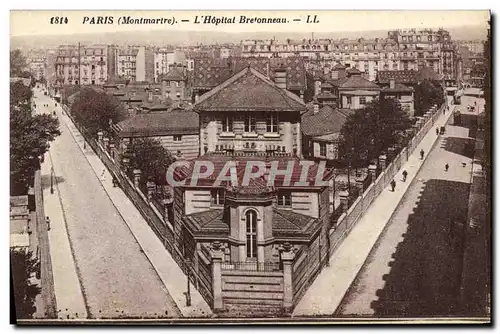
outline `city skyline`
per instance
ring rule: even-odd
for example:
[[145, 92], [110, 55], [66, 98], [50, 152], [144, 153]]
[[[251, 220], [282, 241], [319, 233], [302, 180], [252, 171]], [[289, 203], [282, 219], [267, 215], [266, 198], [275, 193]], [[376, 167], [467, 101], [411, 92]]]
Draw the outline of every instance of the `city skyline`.
[[[61, 11], [11, 11], [10, 33], [11, 37], [40, 36], [50, 36], [101, 33], [124, 32], [135, 33], [147, 31], [173, 31], [180, 32], [193, 31], [202, 32], [247, 33], [251, 32], [262, 33], [307, 33], [350, 32], [368, 30], [378, 30], [444, 28], [462, 27], [465, 21], [468, 26], [483, 25], [487, 30], [490, 14], [488, 10], [447, 11], [314, 11], [309, 11]], [[223, 17], [230, 17], [244, 15], [251, 17], [282, 17], [288, 20], [289, 24], [218, 24], [220, 25], [194, 23], [196, 15]], [[131, 16], [135, 18], [175, 18], [176, 23], [165, 28], [159, 28], [153, 25], [117, 25], [118, 17]], [[116, 20], [111, 24], [86, 24], [82, 23], [84, 17], [98, 17], [108, 17], [113, 16]], [[64, 24], [64, 30], [60, 29], [61, 25], [55, 24], [50, 24], [50, 18], [55, 16], [62, 17], [68, 17], [68, 24]], [[304, 23], [309, 15], [317, 15], [319, 22], [312, 24]], [[29, 25], [23, 24], [28, 20], [34, 23]], [[299, 18], [301, 22], [292, 22]], [[179, 22], [183, 20], [188, 20], [191, 22]]]

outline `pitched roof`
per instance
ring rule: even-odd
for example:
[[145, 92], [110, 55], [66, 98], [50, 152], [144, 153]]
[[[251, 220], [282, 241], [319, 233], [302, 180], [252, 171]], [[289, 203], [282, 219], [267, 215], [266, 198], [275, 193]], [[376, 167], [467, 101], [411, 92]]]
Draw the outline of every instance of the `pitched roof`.
[[340, 84], [339, 89], [358, 89], [379, 90], [380, 88], [378, 85], [360, 76], [355, 75], [348, 78], [343, 82]]
[[202, 95], [197, 103], [193, 107], [195, 111], [279, 111], [283, 112], [290, 111], [300, 111], [305, 110], [305, 105], [303, 101], [294, 94], [284, 89], [279, 88], [277, 85], [252, 67], [246, 67], [236, 74], [212, 90]]
[[333, 68], [335, 70], [346, 69], [346, 66], [345, 66], [340, 63], [336, 64]]
[[312, 137], [341, 132], [340, 131], [348, 116], [355, 111], [348, 109], [335, 109], [327, 105], [323, 107], [316, 113], [312, 110], [310, 110], [302, 116], [301, 123], [301, 127], [303, 134]]
[[184, 81], [185, 79], [185, 78], [177, 69], [173, 68], [172, 69], [165, 74], [166, 75], [161, 75], [159, 79], [161, 80], [172, 81]]
[[286, 210], [275, 208], [273, 208], [272, 232], [274, 237], [281, 238], [293, 238], [302, 237], [309, 238], [318, 232], [321, 227], [317, 218], [312, 217], [294, 212], [290, 210]]
[[303, 59], [299, 57], [276, 58], [254, 57], [234, 57], [225, 59], [205, 58], [194, 59], [193, 80], [193, 88], [202, 89], [210, 89], [220, 84], [239, 71], [249, 66], [255, 69], [266, 76], [272, 77], [274, 69], [283, 67], [287, 72], [287, 89], [291, 90], [306, 89], [307, 85], [305, 65]]
[[189, 215], [185, 215], [183, 219], [190, 231], [195, 235], [218, 235], [218, 236], [226, 234], [229, 232], [229, 227], [225, 219], [224, 209], [212, 209], [206, 211], [194, 213]]
[[419, 81], [417, 75], [417, 71], [411, 70], [388, 70], [384, 71], [379, 71], [377, 75], [377, 81], [382, 84], [386, 84], [390, 83], [390, 80], [395, 80], [396, 83], [411, 84], [415, 84]]
[[114, 129], [120, 137], [139, 137], [160, 136], [186, 134], [195, 134], [199, 133], [199, 115], [193, 111], [187, 110], [172, 110], [174, 111], [144, 113], [138, 114], [114, 125]]
[[[279, 238], [294, 238], [292, 239], [302, 238], [308, 240], [319, 231], [322, 225], [318, 223], [318, 219], [313, 217], [293, 212], [294, 211], [273, 208], [272, 229], [273, 236]], [[214, 236], [223, 237], [229, 235], [229, 218], [225, 209], [211, 209], [183, 216], [183, 221], [194, 236]]]
[[406, 86], [400, 83], [395, 83], [394, 88], [390, 88], [390, 86], [383, 87], [381, 90], [383, 92], [412, 92], [414, 89], [411, 87]]
[[356, 68], [350, 68], [346, 70], [347, 73], [351, 75], [360, 75], [361, 73], [361, 71]]

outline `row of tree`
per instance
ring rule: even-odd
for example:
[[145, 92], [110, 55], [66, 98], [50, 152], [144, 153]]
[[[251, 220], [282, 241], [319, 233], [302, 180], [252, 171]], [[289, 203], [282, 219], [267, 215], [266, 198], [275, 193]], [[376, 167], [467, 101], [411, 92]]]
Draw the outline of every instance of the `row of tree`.
[[[95, 138], [98, 132], [102, 131], [113, 141], [119, 140], [110, 128], [111, 124], [115, 124], [126, 118], [124, 111], [118, 100], [104, 92], [97, 91], [92, 88], [82, 88], [79, 92], [74, 95], [73, 103], [71, 105], [71, 112], [76, 122], [86, 130], [89, 135]], [[172, 154], [162, 146], [158, 140], [151, 138], [134, 138], [128, 147], [127, 152], [122, 152], [120, 160], [126, 157], [130, 160], [127, 169], [127, 174], [132, 175], [134, 169], [140, 169], [142, 173], [140, 182], [144, 184], [148, 181], [153, 181], [158, 185], [166, 185], [166, 170], [174, 160]], [[114, 143], [118, 146], [118, 142]]]
[[[33, 186], [33, 179], [35, 171], [40, 168], [41, 158], [47, 151], [50, 143], [60, 134], [58, 120], [49, 115], [34, 115], [32, 108], [32, 89], [21, 81], [17, 81], [10, 84], [10, 195], [25, 195], [29, 186]], [[40, 287], [32, 282], [32, 276], [39, 272], [40, 268], [39, 261], [33, 256], [32, 252], [25, 249], [11, 249], [10, 255], [11, 263], [11, 276], [16, 316], [17, 320], [31, 318], [36, 310], [35, 299], [40, 292]], [[27, 78], [31, 76], [26, 70], [26, 61], [19, 50], [10, 52], [11, 64], [10, 73], [12, 77], [18, 77]]]
[[[24, 84], [20, 81], [10, 83], [10, 191], [11, 195], [22, 195], [27, 193], [27, 188], [33, 184], [33, 180], [34, 172], [40, 168], [41, 159], [49, 148], [50, 144], [60, 133], [58, 120], [50, 115], [44, 114], [34, 114], [32, 108], [32, 89]], [[25, 63], [25, 60], [13, 61], [12, 65], [20, 68], [11, 69], [11, 73], [15, 73], [22, 69], [19, 64]], [[20, 53], [13, 51], [13, 53], [21, 57]]]

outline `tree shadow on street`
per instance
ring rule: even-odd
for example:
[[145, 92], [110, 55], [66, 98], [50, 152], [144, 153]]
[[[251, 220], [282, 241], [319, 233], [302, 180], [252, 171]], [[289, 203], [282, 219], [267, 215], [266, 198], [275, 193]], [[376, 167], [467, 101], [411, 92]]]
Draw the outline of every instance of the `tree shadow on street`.
[[467, 218], [468, 197], [470, 185], [466, 183], [431, 179], [426, 182], [413, 213], [408, 217], [408, 231], [403, 235], [404, 240], [399, 243], [393, 256], [393, 261], [389, 264], [392, 270], [383, 277], [385, 284], [384, 288], [377, 291], [378, 300], [372, 302], [371, 306], [376, 316], [381, 317], [410, 317], [451, 316], [460, 314], [458, 303], [462, 266], [464, 229]]
[[468, 158], [472, 159], [474, 155], [474, 142], [471, 138], [451, 137], [444, 137], [441, 143], [441, 148], [452, 153], [464, 156]]

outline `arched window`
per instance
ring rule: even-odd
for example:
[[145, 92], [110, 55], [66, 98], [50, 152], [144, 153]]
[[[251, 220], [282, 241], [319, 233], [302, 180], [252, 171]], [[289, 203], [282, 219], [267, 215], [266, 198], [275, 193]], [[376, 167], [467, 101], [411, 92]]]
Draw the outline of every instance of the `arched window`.
[[246, 246], [247, 258], [254, 259], [257, 257], [257, 213], [253, 210], [249, 210], [245, 213], [246, 233]]

